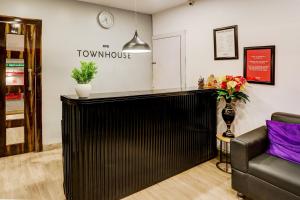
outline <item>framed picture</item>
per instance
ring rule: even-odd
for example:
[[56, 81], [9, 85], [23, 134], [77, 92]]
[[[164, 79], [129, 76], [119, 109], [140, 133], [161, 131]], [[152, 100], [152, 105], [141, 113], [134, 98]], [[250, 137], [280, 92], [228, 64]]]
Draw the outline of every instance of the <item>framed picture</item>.
[[236, 25], [232, 26], [215, 29], [214, 30], [214, 59], [217, 60], [222, 60], [237, 59], [239, 58], [238, 49], [238, 27], [239, 26]]
[[271, 85], [275, 85], [275, 46], [261, 46], [257, 47], [248, 47], [244, 48], [244, 76], [247, 80], [249, 83], [266, 84]]

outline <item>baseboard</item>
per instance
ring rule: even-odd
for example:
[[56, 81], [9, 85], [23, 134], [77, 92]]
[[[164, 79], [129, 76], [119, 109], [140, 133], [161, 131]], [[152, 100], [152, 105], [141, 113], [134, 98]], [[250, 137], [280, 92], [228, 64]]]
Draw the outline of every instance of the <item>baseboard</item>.
[[59, 143], [55, 144], [51, 144], [43, 145], [43, 151], [48, 151], [56, 149], [62, 148], [62, 143]]

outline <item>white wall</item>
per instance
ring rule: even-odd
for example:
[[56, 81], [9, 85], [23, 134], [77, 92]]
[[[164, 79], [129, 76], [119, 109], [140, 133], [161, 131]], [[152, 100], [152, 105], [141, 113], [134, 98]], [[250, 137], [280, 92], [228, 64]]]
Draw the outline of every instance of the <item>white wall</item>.
[[[43, 23], [43, 34], [42, 38], [43, 46], [42, 50], [43, 56], [43, 143], [48, 144], [61, 142], [61, 132], [60, 128], [61, 112], [60, 94], [74, 94], [74, 82], [70, 77], [70, 73], [73, 67], [79, 66], [79, 60], [87, 60], [78, 57], [77, 49], [98, 50], [102, 50], [102, 44], [109, 44], [112, 51], [121, 51], [122, 45], [129, 41], [133, 36], [135, 28], [134, 13], [118, 9], [106, 8], [96, 5], [69, 0], [0, 0], [0, 15], [14, 16], [28, 18], [42, 19]], [[132, 60], [93, 59], [100, 67], [99, 72], [93, 82], [93, 92], [124, 91], [143, 90], [151, 88], [152, 82], [152, 57], [150, 53], [147, 55], [132, 55]], [[152, 20], [150, 15], [139, 15], [138, 20], [138, 28], [140, 36], [147, 42], [151, 44], [152, 30]], [[113, 13], [115, 17], [115, 24], [113, 28], [109, 30], [102, 29], [98, 24], [96, 19], [99, 12], [106, 9]]]
[[[299, 78], [300, 70], [300, 16], [299, 12], [300, 4], [300, 0], [204, 0], [200, 0], [192, 7], [185, 5], [173, 9], [158, 13], [153, 16], [153, 31], [154, 35], [169, 33], [185, 30], [187, 31], [187, 44], [186, 48], [187, 52], [187, 86], [196, 86], [199, 75], [207, 77], [209, 74], [222, 75], [226, 74], [243, 75], [243, 47], [250, 46], [276, 45], [276, 86], [259, 85], [251, 84], [248, 92], [251, 99], [251, 103], [244, 105], [240, 105], [237, 109], [238, 115], [234, 125], [235, 133], [240, 134], [264, 124], [264, 120], [269, 119], [272, 112], [281, 111], [300, 114], [300, 108], [299, 104], [300, 96]], [[218, 61], [214, 61], [213, 52], [213, 29], [232, 25], [239, 25], [239, 48], [240, 60]], [[223, 131], [225, 127], [219, 115], [219, 120], [218, 127], [219, 131]]]

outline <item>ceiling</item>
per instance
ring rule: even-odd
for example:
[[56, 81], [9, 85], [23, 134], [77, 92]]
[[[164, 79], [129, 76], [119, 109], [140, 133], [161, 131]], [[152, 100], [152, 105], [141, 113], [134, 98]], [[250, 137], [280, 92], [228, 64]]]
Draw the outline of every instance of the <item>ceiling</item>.
[[[137, 7], [137, 11], [143, 13], [149, 14], [153, 14], [179, 5], [187, 2], [187, 0], [136, 0]], [[79, 1], [93, 3], [107, 6], [117, 8], [134, 11], [135, 9], [135, 0], [77, 0]]]

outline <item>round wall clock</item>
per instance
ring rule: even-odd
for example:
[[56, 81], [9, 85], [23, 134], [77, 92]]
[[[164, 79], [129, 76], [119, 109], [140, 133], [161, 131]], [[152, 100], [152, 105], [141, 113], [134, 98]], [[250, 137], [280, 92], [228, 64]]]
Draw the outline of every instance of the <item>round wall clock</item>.
[[111, 28], [114, 24], [114, 16], [112, 15], [113, 14], [107, 11], [101, 11], [103, 12], [99, 13], [98, 17], [98, 21], [101, 26], [106, 29], [107, 29]]

